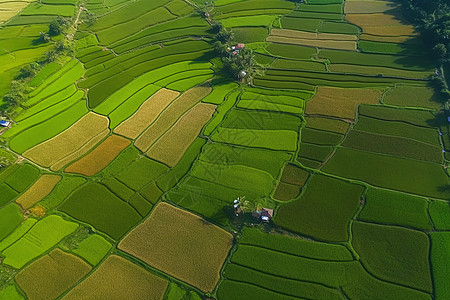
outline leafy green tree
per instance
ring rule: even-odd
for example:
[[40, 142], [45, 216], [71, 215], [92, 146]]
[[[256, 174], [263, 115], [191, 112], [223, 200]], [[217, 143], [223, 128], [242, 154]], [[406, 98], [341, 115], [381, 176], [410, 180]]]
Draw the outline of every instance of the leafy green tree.
[[63, 33], [67, 28], [69, 24], [69, 22], [65, 19], [59, 16], [58, 17], [58, 18], [50, 23], [49, 28], [49, 32], [48, 32], [50, 36], [56, 36]]

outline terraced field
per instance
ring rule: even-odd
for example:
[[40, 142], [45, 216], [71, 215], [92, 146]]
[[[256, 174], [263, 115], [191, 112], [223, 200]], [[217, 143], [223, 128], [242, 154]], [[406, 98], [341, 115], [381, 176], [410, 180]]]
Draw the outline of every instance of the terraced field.
[[[416, 28], [408, 22], [401, 1], [382, 0], [190, 0], [51, 0], [33, 1], [0, 1], [0, 118], [11, 123], [0, 129], [0, 299], [387, 299], [449, 299], [450, 264], [450, 181], [449, 177], [450, 127], [443, 96], [430, 79], [441, 74]], [[248, 66], [232, 60], [250, 52]], [[239, 67], [239, 79], [232, 76], [231, 60]], [[227, 43], [221, 51], [217, 43], [225, 39]]]

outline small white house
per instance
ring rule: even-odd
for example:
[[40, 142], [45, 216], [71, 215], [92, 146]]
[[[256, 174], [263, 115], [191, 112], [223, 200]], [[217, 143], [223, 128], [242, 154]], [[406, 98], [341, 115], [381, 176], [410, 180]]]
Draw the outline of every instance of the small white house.
[[0, 126], [5, 127], [6, 127], [10, 126], [10, 122], [5, 120], [0, 120]]

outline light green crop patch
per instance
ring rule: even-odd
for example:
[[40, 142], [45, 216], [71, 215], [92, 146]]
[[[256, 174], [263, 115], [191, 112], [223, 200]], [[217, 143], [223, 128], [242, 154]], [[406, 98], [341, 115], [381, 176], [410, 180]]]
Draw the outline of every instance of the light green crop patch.
[[103, 258], [111, 248], [111, 244], [102, 237], [98, 235], [92, 235], [86, 239], [81, 242], [78, 246], [78, 248], [73, 250], [74, 253], [80, 256], [90, 263], [90, 264], [94, 266], [98, 264]]
[[21, 300], [25, 298], [21, 295], [19, 293], [15, 287], [14, 285], [9, 285], [0, 290], [0, 299], [15, 300]]
[[3, 262], [5, 264], [13, 267], [19, 269], [33, 259], [44, 253], [60, 241], [66, 236], [73, 232], [78, 228], [78, 224], [72, 222], [66, 221], [60, 216], [51, 215], [38, 222], [35, 226], [20, 239], [5, 250], [2, 253], [5, 258]]

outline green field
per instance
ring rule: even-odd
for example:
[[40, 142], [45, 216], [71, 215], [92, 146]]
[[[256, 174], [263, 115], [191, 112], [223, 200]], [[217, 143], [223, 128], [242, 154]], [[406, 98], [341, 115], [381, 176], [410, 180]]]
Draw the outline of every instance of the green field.
[[71, 216], [82, 221], [90, 224], [99, 230], [105, 232], [113, 238], [118, 239], [127, 231], [141, 219], [138, 213], [130, 206], [117, 197], [103, 185], [91, 183], [83, 186], [75, 192], [60, 206], [59, 210], [66, 213]]
[[291, 230], [320, 240], [337, 241], [346, 241], [348, 237], [347, 227], [350, 220], [357, 209], [359, 204], [359, 199], [364, 189], [362, 186], [354, 185], [328, 177], [321, 175], [316, 175], [309, 181], [305, 192], [300, 199], [288, 204], [281, 206], [275, 220], [276, 224]]

